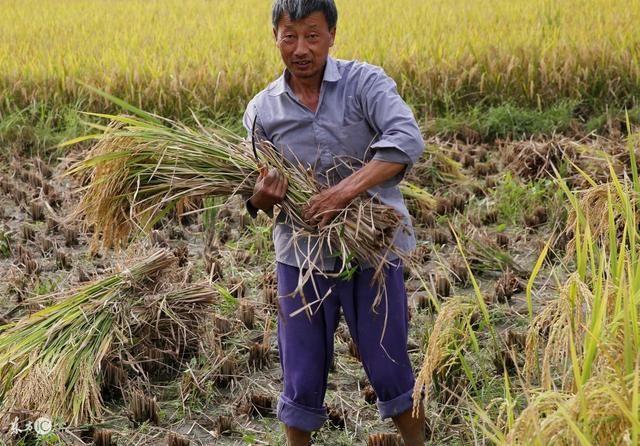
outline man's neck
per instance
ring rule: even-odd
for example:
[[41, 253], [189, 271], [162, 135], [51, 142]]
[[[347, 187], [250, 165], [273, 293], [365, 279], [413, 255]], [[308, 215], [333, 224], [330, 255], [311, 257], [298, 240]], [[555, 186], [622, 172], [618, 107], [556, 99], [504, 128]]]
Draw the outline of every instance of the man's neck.
[[[297, 95], [306, 97], [315, 95], [319, 95], [321, 87], [324, 74], [324, 69], [319, 75], [312, 78], [297, 78], [293, 76], [289, 73], [286, 79], [293, 92]], [[326, 64], [325, 67], [326, 70]]]

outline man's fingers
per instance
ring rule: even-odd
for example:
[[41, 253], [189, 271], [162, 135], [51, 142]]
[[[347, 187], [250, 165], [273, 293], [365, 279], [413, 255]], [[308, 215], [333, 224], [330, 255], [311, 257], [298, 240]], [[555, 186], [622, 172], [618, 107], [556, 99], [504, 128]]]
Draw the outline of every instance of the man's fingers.
[[311, 220], [315, 215], [316, 214], [317, 202], [313, 197], [309, 202], [305, 209], [303, 213], [303, 218], [306, 220], [311, 221]]
[[276, 177], [275, 179], [276, 174], [271, 171], [269, 171], [265, 176], [263, 179], [263, 185], [266, 186], [272, 186], [276, 180]]
[[312, 223], [315, 218], [315, 214], [311, 209], [307, 209], [303, 215], [303, 219], [309, 223]]
[[281, 190], [280, 192], [281, 198], [284, 198], [288, 189], [288, 179], [284, 176], [282, 176], [280, 186], [281, 186]]
[[280, 200], [284, 199], [284, 198], [286, 191], [286, 181], [284, 177], [282, 177], [278, 182], [274, 190], [274, 194], [276, 198]]
[[259, 179], [262, 179], [267, 176], [267, 175], [269, 171], [267, 167], [263, 165], [259, 167]]
[[319, 227], [323, 227], [329, 224], [334, 217], [335, 215], [335, 211], [326, 211], [322, 213], [322, 217], [319, 223]]
[[274, 168], [275, 169], [270, 169], [264, 178], [263, 182], [265, 186], [270, 186], [276, 183], [281, 175], [278, 171], [278, 170]]

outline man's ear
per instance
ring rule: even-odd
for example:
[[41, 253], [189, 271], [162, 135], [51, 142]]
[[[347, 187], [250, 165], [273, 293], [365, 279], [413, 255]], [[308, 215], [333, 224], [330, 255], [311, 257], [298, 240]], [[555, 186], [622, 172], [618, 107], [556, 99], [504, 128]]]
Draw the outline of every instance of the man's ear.
[[276, 28], [273, 28], [273, 33], [274, 39], [276, 43], [277, 46], [277, 40], [278, 32]]
[[333, 27], [330, 31], [330, 41], [329, 46], [331, 47], [333, 46], [335, 41], [336, 27]]

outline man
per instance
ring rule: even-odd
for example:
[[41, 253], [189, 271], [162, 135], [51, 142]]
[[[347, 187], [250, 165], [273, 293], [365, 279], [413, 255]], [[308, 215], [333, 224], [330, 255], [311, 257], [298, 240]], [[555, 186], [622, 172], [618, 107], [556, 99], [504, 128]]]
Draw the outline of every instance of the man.
[[[337, 11], [333, 0], [274, 0], [272, 12], [273, 31], [276, 44], [286, 68], [282, 76], [253, 98], [246, 110], [243, 123], [252, 137], [267, 139], [288, 159], [303, 163], [314, 171], [317, 179], [328, 187], [311, 199], [302, 215], [309, 224], [326, 225], [357, 196], [367, 193], [394, 208], [403, 216], [409, 230], [398, 231], [393, 243], [401, 250], [410, 251], [416, 246], [408, 214], [398, 186], [405, 172], [422, 155], [424, 144], [411, 110], [398, 95], [395, 83], [380, 68], [360, 62], [336, 60], [328, 56], [336, 34]], [[373, 271], [362, 258], [357, 271], [347, 279], [331, 275], [341, 264], [328, 247], [318, 248], [312, 241], [292, 243], [292, 223], [281, 212], [274, 228], [279, 304], [278, 339], [284, 387], [278, 402], [277, 416], [285, 424], [288, 446], [308, 445], [312, 432], [320, 428], [328, 416], [323, 403], [333, 352], [334, 335], [341, 307], [369, 379], [378, 397], [378, 407], [383, 418], [392, 418], [407, 446], [424, 445], [424, 415], [411, 417], [414, 376], [407, 352], [408, 312], [402, 265], [396, 258], [385, 271], [386, 303], [371, 310], [378, 289], [372, 283]], [[253, 215], [260, 209], [268, 213], [286, 196], [287, 180], [283, 173], [263, 168], [247, 206]], [[304, 306], [302, 295], [295, 294], [301, 269], [309, 267], [308, 259], [314, 259], [314, 266], [328, 273], [318, 275], [302, 289], [307, 302], [322, 298], [322, 303], [314, 306], [312, 317], [298, 310]]]

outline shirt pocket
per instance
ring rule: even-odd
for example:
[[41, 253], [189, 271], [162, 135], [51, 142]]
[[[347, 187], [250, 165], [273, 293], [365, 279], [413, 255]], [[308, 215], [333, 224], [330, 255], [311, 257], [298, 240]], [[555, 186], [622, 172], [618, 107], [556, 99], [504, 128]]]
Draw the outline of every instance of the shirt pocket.
[[326, 176], [330, 184], [335, 184], [352, 174], [355, 171], [362, 167], [365, 162], [373, 156], [366, 152], [374, 136], [366, 121], [361, 120], [347, 125], [338, 126], [336, 130], [337, 138], [336, 144], [330, 147], [330, 153], [324, 154], [328, 161], [324, 166], [326, 170]]
[[369, 125], [366, 120], [360, 118], [360, 120], [344, 125], [344, 123], [340, 129], [340, 137], [341, 155], [351, 156], [361, 161], [365, 161], [369, 159], [367, 151], [369, 146], [375, 142], [376, 134]]

